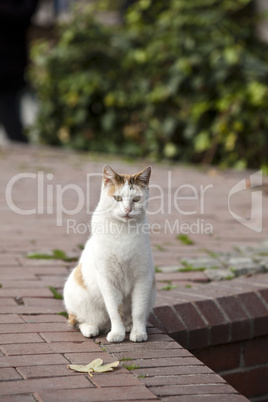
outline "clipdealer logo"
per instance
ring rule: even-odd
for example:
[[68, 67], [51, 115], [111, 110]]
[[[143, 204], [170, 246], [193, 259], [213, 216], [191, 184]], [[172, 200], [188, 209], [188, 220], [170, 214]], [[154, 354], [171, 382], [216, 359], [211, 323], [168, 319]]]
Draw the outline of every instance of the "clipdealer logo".
[[[229, 212], [233, 217], [238, 222], [251, 230], [259, 233], [262, 232], [262, 190], [260, 190], [262, 183], [262, 170], [250, 175], [250, 186], [247, 185], [246, 178], [240, 181], [233, 186], [228, 195], [228, 208]], [[241, 191], [248, 189], [246, 188], [251, 188], [251, 212], [249, 220], [245, 218], [232, 211], [231, 204], [231, 198], [236, 194]]]

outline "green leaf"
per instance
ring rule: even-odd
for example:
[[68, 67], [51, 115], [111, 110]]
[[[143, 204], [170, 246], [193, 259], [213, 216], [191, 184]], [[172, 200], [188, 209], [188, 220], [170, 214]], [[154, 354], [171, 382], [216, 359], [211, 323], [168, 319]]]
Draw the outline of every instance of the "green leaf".
[[52, 293], [54, 298], [57, 299], [61, 299], [62, 301], [63, 297], [62, 294], [61, 294], [56, 290], [57, 289], [51, 286], [49, 286], [49, 289]]

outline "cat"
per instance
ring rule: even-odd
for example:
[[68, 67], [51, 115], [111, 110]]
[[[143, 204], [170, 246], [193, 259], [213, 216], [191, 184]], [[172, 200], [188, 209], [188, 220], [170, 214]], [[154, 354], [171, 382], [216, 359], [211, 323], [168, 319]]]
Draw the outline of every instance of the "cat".
[[122, 342], [125, 338], [126, 332], [130, 332], [129, 339], [134, 342], [141, 342], [147, 340], [146, 324], [149, 314], [155, 304], [156, 292], [154, 268], [149, 235], [149, 226], [146, 216], [146, 210], [149, 194], [149, 181], [151, 173], [151, 167], [147, 167], [139, 173], [133, 175], [119, 174], [106, 164], [103, 171], [101, 194], [99, 202], [92, 216], [91, 227], [91, 235], [85, 246], [78, 264], [70, 274], [65, 284], [63, 293], [65, 306], [69, 317], [68, 322], [72, 325], [78, 324], [81, 333], [86, 337], [96, 337], [100, 331], [108, 332], [107, 338], [108, 342]]

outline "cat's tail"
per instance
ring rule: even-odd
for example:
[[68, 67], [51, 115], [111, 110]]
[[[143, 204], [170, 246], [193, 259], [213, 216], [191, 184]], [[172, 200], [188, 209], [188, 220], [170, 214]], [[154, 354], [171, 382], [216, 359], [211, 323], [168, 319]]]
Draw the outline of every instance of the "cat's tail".
[[72, 326], [76, 326], [74, 325], [77, 323], [77, 319], [75, 315], [76, 314], [70, 313], [68, 313], [68, 324]]

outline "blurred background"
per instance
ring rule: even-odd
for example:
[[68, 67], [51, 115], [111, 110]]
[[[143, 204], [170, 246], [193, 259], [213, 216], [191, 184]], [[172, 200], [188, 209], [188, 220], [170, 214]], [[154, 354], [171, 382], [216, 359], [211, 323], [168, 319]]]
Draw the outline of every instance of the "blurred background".
[[[27, 25], [27, 45], [30, 57], [24, 72], [25, 84], [18, 92], [20, 114], [22, 118], [23, 131], [30, 143], [39, 143], [88, 151], [122, 154], [130, 158], [145, 157], [155, 160], [167, 159], [184, 163], [216, 164], [221, 167], [263, 169], [263, 173], [268, 172], [268, 5], [266, 0], [132, 0], [119, 1], [39, 0], [31, 16], [31, 26]], [[7, 136], [2, 120], [0, 135], [2, 143]]]

